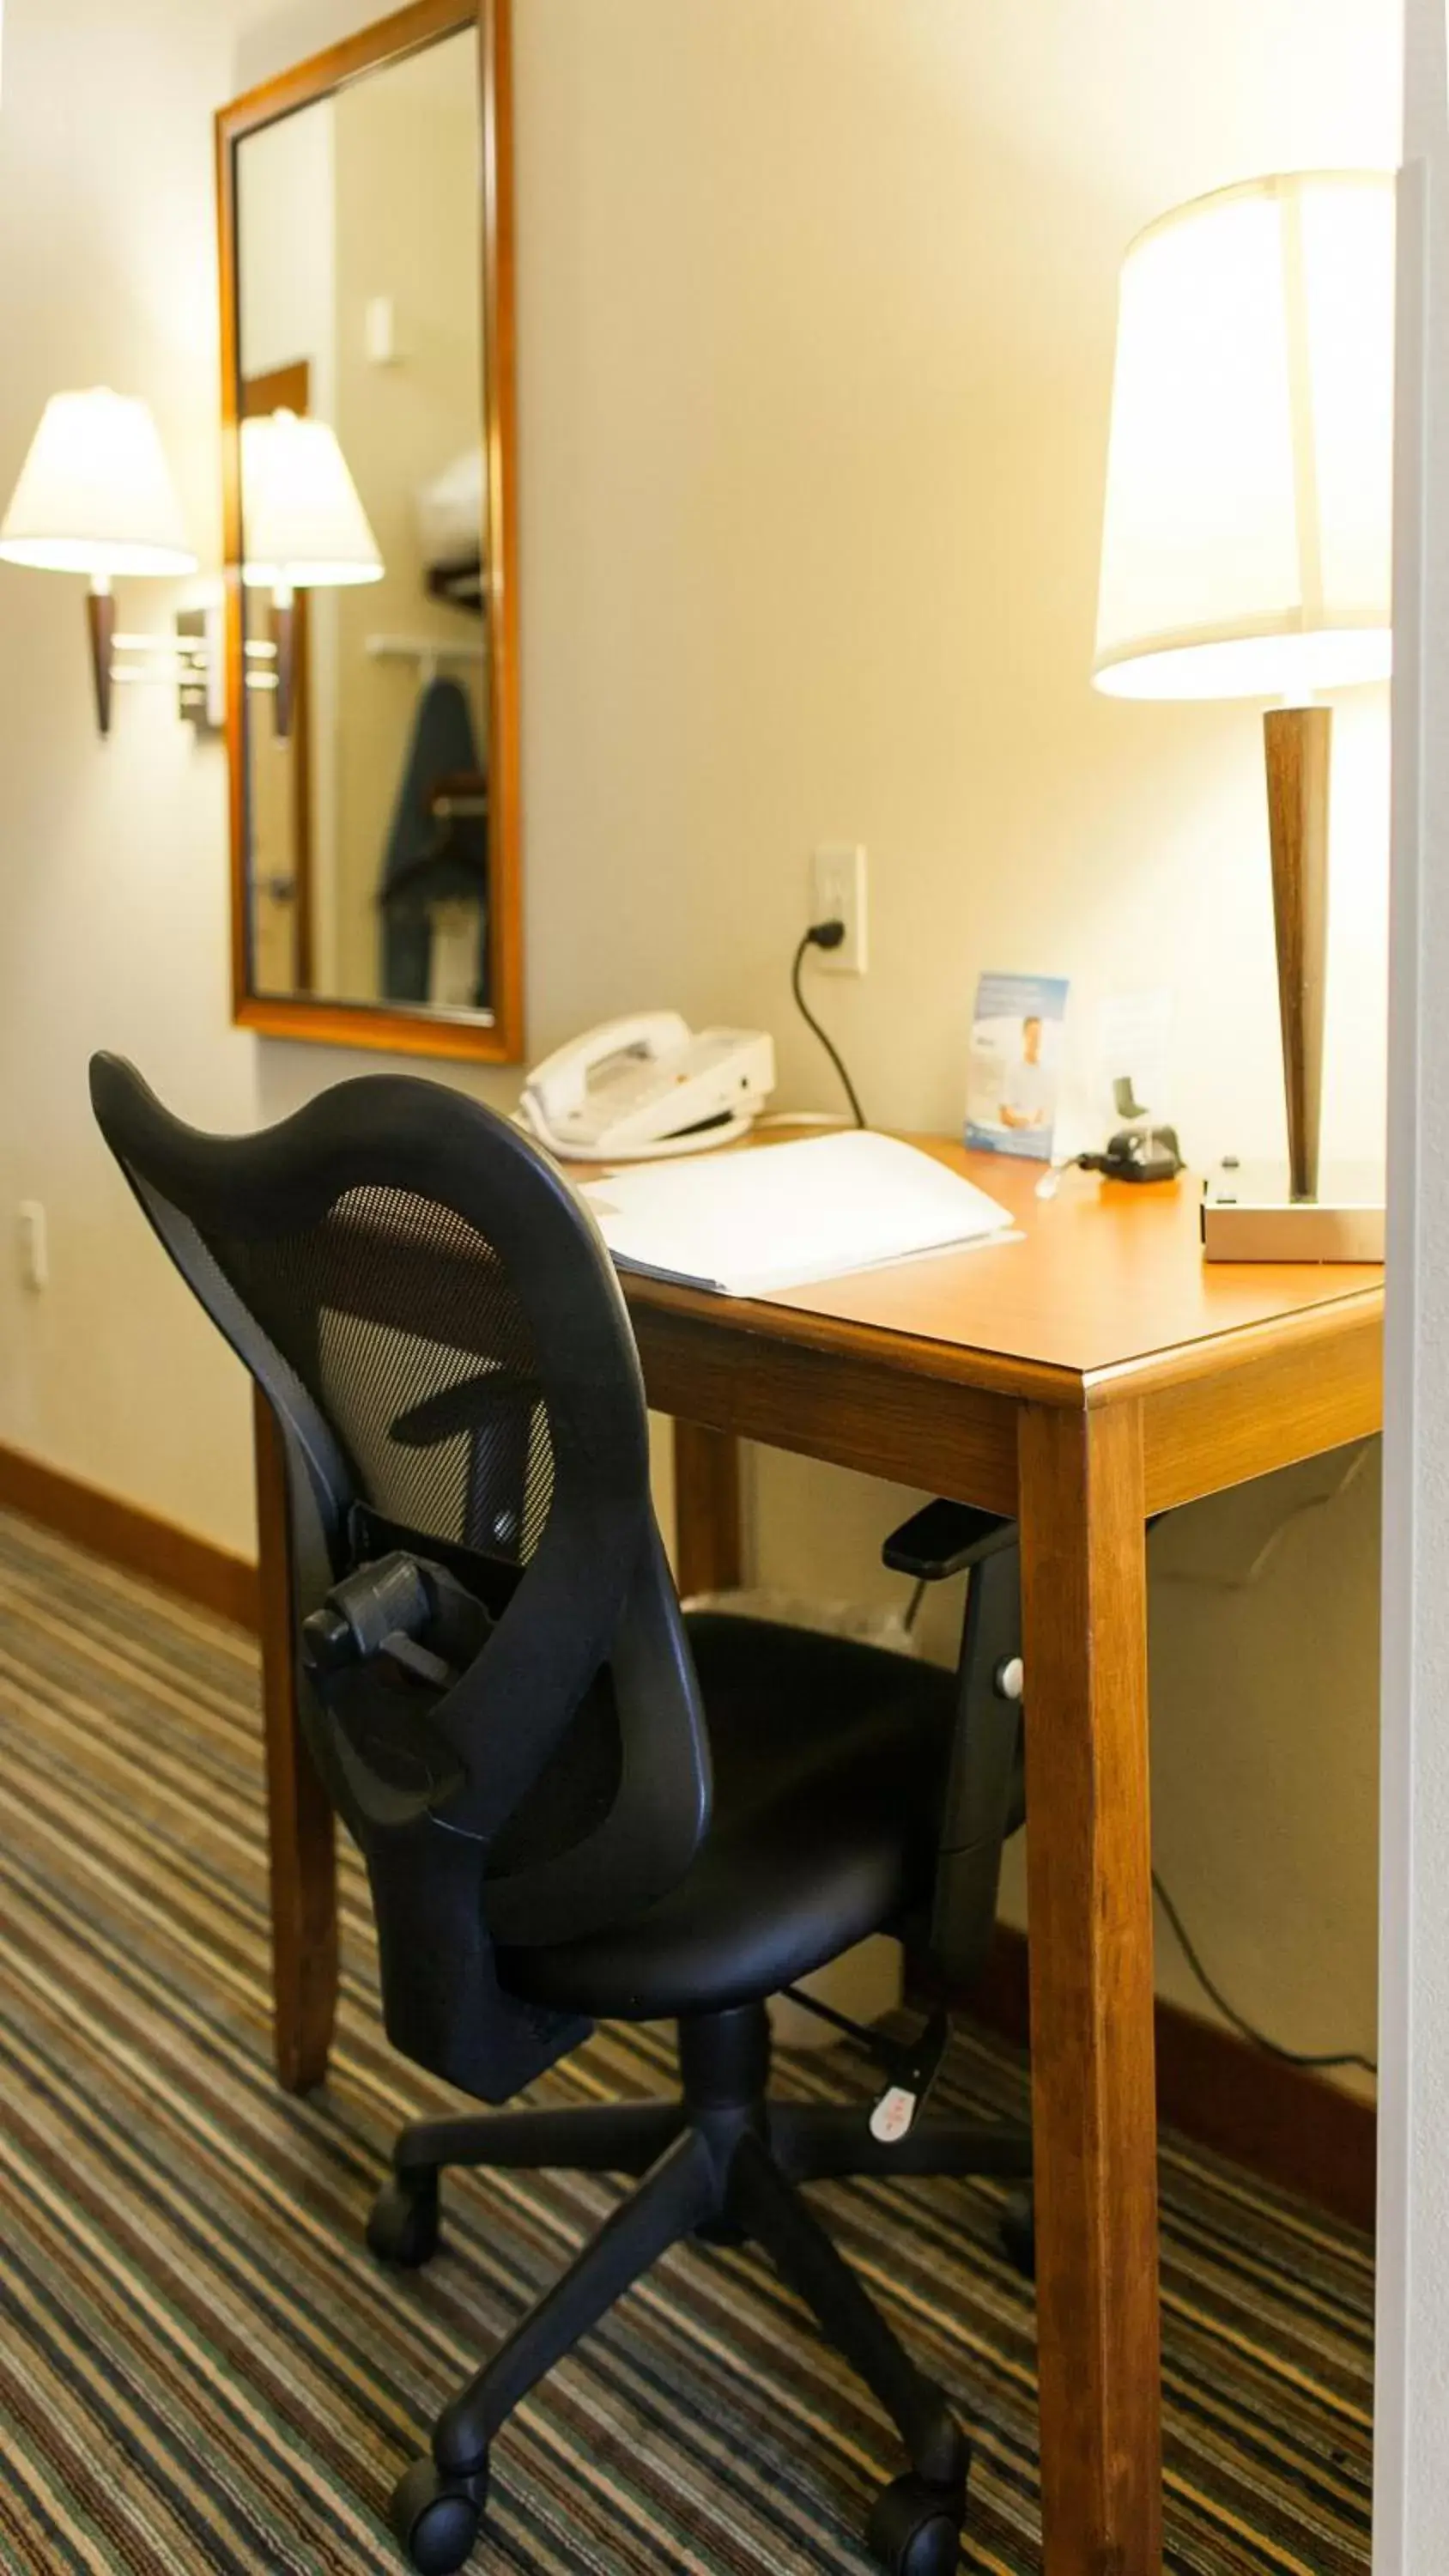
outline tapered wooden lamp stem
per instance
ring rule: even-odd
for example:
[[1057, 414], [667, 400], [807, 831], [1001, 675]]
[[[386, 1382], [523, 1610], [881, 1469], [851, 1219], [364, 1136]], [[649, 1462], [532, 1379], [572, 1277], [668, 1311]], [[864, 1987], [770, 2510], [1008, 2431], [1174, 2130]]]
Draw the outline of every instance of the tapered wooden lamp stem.
[[109, 735], [112, 697], [112, 663], [116, 610], [108, 579], [92, 579], [86, 601], [89, 642], [98, 729], [103, 736]]
[[1324, 705], [1269, 710], [1264, 719], [1271, 858], [1286, 1099], [1291, 1198], [1296, 1201], [1314, 1200], [1318, 1192], [1325, 998], [1328, 885], [1328, 809], [1332, 712]]

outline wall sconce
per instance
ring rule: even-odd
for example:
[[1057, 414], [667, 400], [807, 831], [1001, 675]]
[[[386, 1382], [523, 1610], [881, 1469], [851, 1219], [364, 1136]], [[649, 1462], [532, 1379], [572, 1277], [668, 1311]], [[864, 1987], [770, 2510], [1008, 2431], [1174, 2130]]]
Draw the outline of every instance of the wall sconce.
[[245, 586], [271, 590], [275, 680], [273, 701], [276, 734], [283, 739], [290, 733], [294, 685], [294, 598], [298, 588], [341, 587], [381, 580], [385, 565], [334, 431], [323, 421], [281, 408], [271, 414], [249, 417], [241, 423], [241, 467], [244, 552], [241, 574]]
[[191, 724], [199, 738], [216, 737], [225, 730], [225, 617], [217, 582], [208, 586], [215, 596], [176, 611], [171, 633], [114, 632], [109, 674], [112, 686], [168, 684], [177, 690], [177, 716]]
[[109, 733], [113, 677], [175, 678], [178, 658], [176, 643], [167, 639], [170, 667], [116, 670], [114, 658], [118, 648], [152, 654], [154, 638], [117, 636], [112, 582], [114, 577], [178, 577], [197, 569], [159, 436], [146, 404], [103, 388], [54, 395], [48, 401], [0, 528], [0, 559], [29, 567], [88, 576], [87, 619], [99, 731]]

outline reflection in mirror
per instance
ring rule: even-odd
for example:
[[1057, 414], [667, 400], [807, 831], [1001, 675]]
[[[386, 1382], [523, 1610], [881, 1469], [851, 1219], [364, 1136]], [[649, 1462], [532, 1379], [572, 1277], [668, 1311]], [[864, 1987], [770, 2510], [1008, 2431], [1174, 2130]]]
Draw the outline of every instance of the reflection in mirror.
[[490, 1014], [489, 712], [483, 611], [484, 419], [480, 268], [481, 138], [477, 31], [472, 26], [390, 61], [239, 137], [234, 164], [245, 679], [243, 730], [249, 992], [487, 1018]]

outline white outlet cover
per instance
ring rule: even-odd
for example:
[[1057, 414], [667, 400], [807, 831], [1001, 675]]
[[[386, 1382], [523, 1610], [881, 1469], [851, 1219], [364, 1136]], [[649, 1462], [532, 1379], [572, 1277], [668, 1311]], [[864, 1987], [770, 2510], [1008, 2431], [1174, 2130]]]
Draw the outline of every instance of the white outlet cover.
[[812, 861], [812, 921], [839, 919], [845, 923], [846, 935], [839, 948], [815, 951], [815, 963], [820, 969], [838, 974], [864, 975], [868, 962], [867, 886], [867, 853], [863, 844], [830, 844], [817, 846]]

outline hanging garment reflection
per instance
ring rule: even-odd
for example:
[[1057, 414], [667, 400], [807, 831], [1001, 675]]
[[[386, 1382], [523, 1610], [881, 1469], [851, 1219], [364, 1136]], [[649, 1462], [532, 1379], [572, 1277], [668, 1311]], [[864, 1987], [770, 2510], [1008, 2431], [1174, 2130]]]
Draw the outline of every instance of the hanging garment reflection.
[[435, 677], [422, 688], [382, 860], [378, 897], [380, 912], [380, 989], [385, 999], [453, 1009], [488, 1009], [490, 1001], [488, 965], [488, 797], [471, 707], [464, 689], [453, 679]]

